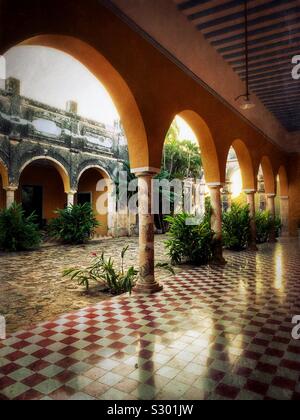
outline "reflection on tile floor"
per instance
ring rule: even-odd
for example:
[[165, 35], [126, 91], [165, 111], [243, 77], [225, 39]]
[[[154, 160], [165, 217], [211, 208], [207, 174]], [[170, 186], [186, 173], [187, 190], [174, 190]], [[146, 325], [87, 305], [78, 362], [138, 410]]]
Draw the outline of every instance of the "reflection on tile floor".
[[300, 315], [300, 247], [297, 241], [282, 241], [275, 246], [267, 245], [262, 247], [258, 253], [227, 254], [228, 265], [224, 268], [201, 268], [191, 269], [165, 281], [164, 292], [151, 297], [125, 296], [105, 301], [87, 309], [63, 316], [51, 323], [45, 323], [29, 331], [13, 334], [0, 344], [0, 399], [104, 399], [108, 400], [139, 399], [300, 399], [300, 341], [293, 340], [291, 335], [293, 315]]

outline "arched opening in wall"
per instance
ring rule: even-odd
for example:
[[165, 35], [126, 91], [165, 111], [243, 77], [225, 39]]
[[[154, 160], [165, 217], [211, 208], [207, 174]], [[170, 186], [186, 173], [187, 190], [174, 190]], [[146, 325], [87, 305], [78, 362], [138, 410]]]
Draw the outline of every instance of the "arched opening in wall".
[[[97, 166], [109, 168], [111, 173], [115, 173], [123, 165], [128, 168], [133, 167], [145, 167], [149, 166], [147, 140], [142, 119], [131, 91], [121, 76], [101, 54], [85, 43], [70, 37], [46, 35], [33, 38], [9, 50], [5, 55], [7, 66], [7, 77], [5, 89], [9, 94], [4, 98], [0, 97], [0, 104], [4, 110], [5, 117], [9, 122], [12, 114], [23, 122], [17, 128], [23, 141], [22, 148], [16, 147], [15, 161], [9, 164], [17, 169], [18, 162], [23, 160], [22, 154], [26, 154], [26, 160], [31, 154], [44, 154], [44, 149], [51, 149], [51, 155], [57, 153], [63, 157], [68, 166], [68, 170], [72, 176], [68, 193], [76, 191], [76, 183], [80, 170], [86, 161], [91, 161]], [[95, 186], [98, 175], [96, 171], [91, 171], [95, 176]], [[107, 231], [107, 222], [101, 230]], [[124, 232], [116, 226], [115, 232]], [[117, 217], [117, 224], [122, 221]], [[89, 175], [84, 173], [84, 179]], [[37, 212], [42, 212], [38, 207]], [[11, 101], [6, 100], [10, 97]]]
[[238, 204], [246, 204], [247, 200], [245, 192], [253, 192], [256, 190], [256, 186], [253, 163], [250, 153], [244, 142], [238, 139], [232, 143], [232, 145], [229, 150], [226, 167], [226, 183], [223, 190], [223, 209], [225, 210], [230, 207], [231, 203], [235, 202]]
[[163, 152], [161, 168], [161, 172], [158, 176], [160, 182], [169, 181], [169, 186], [171, 193], [161, 190], [160, 213], [155, 217], [156, 227], [161, 232], [165, 232], [167, 226], [163, 221], [167, 209], [171, 214], [180, 210], [192, 215], [203, 215], [205, 210], [205, 197], [210, 194], [205, 182], [214, 182], [219, 180], [219, 170], [213, 142], [208, 128], [204, 122], [197, 114], [192, 111], [184, 111], [176, 116], [172, 123], [166, 136]]
[[59, 164], [53, 160], [40, 157], [28, 162], [22, 166], [19, 181], [19, 187], [16, 193], [16, 201], [22, 205], [26, 215], [28, 216], [34, 212], [37, 216], [38, 222], [41, 227], [45, 227], [50, 220], [56, 217], [55, 212], [58, 209], [63, 209], [67, 203], [67, 196], [65, 191], [69, 189], [69, 184], [68, 175], [65, 169]]
[[4, 164], [0, 161], [0, 209], [4, 209], [6, 206], [6, 192], [4, 188], [6, 188], [8, 185], [8, 177], [7, 170]]
[[282, 227], [281, 231], [284, 236], [289, 236], [289, 184], [288, 179], [287, 172], [284, 166], [281, 166], [278, 171], [277, 177], [276, 179], [277, 185], [276, 208], [277, 214], [280, 216]]
[[105, 237], [107, 236], [111, 227], [111, 223], [109, 220], [112, 214], [108, 214], [109, 204], [109, 193], [110, 195], [109, 187], [110, 179], [108, 174], [102, 168], [94, 167], [88, 167], [79, 174], [77, 193], [75, 197], [75, 203], [82, 205], [86, 203], [90, 204], [93, 210], [97, 220], [101, 224], [96, 230], [96, 238]]
[[257, 199], [257, 206], [259, 210], [263, 211], [268, 209], [268, 196], [276, 194], [276, 177], [275, 177], [270, 159], [266, 156], [264, 156], [261, 161], [258, 172], [257, 183], [257, 192], [258, 190]]
[[246, 199], [243, 193], [243, 184], [242, 175], [238, 159], [235, 151], [233, 147], [231, 147], [228, 156], [226, 167], [226, 183], [222, 191], [222, 199], [223, 211], [227, 211], [231, 207], [232, 203], [242, 204], [246, 204]]

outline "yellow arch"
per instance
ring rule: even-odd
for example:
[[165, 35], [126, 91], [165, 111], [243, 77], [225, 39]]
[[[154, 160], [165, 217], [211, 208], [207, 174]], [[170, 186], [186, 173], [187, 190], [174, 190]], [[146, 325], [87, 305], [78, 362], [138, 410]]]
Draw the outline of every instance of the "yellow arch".
[[280, 195], [283, 197], [287, 197], [289, 194], [289, 184], [288, 179], [287, 172], [284, 166], [281, 166], [278, 171], [280, 190]]
[[39, 160], [46, 160], [52, 163], [53, 165], [59, 173], [62, 179], [65, 193], [69, 193], [71, 191], [71, 187], [69, 175], [67, 171], [63, 165], [55, 159], [51, 157], [47, 156], [38, 156], [31, 159], [24, 164], [21, 168], [19, 174], [19, 178], [26, 167], [30, 165], [32, 163]]
[[234, 150], [237, 156], [239, 164], [242, 177], [243, 187], [244, 190], [256, 190], [257, 184], [255, 180], [255, 174], [253, 162], [249, 151], [245, 143], [241, 140], [238, 139], [233, 142], [231, 146]]
[[194, 132], [197, 138], [199, 144], [204, 172], [205, 179], [207, 183], [221, 183], [219, 161], [217, 153], [215, 144], [210, 130], [208, 126], [204, 120], [195, 112], [191, 110], [186, 110], [176, 114], [184, 119]]
[[150, 166], [149, 161], [149, 153], [147, 137], [142, 117], [133, 94], [124, 79], [102, 54], [97, 50], [88, 44], [74, 37], [57, 35], [39, 35], [23, 42], [19, 45], [31, 45], [48, 47], [56, 49], [70, 55], [81, 63], [104, 85], [111, 97], [116, 107], [121, 118], [125, 133], [127, 137], [131, 168], [140, 168]]
[[86, 166], [79, 174], [77, 180], [77, 184], [80, 180], [80, 179], [84, 173], [90, 169], [94, 169], [98, 171], [103, 177], [109, 180], [111, 179], [111, 177], [107, 171], [100, 166], [96, 165], [88, 165], [90, 166]]
[[3, 188], [7, 188], [9, 186], [9, 182], [8, 173], [7, 169], [3, 162], [0, 159], [0, 175], [2, 179], [2, 184]]
[[269, 157], [268, 156], [264, 156], [261, 161], [261, 166], [263, 174], [265, 187], [265, 193], [268, 194], [275, 194], [276, 192], [276, 183], [273, 168]]

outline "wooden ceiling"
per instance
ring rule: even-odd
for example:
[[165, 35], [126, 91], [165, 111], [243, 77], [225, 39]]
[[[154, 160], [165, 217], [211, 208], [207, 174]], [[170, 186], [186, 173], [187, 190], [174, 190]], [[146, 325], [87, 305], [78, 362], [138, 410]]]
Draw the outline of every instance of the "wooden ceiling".
[[[248, 0], [249, 61], [249, 76], [250, 90], [257, 95], [264, 104], [289, 132], [300, 131], [300, 80], [292, 79], [292, 57], [300, 54], [300, 0]], [[186, 15], [187, 19], [193, 24], [216, 49], [238, 74], [243, 81], [245, 80], [245, 40], [244, 36], [245, 28], [244, 8], [245, 0], [174, 0], [179, 10]]]

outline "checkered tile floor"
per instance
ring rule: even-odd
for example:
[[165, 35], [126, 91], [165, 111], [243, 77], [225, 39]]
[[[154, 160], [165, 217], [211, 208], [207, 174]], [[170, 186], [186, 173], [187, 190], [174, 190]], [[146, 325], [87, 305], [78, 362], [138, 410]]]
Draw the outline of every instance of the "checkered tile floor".
[[228, 265], [224, 268], [192, 268], [173, 278], [165, 280], [165, 287], [162, 293], [150, 297], [126, 296], [118, 297], [78, 312], [65, 315], [53, 322], [43, 324], [29, 331], [13, 334], [0, 344], [0, 399], [50, 399], [54, 400], [71, 399], [103, 399], [107, 400], [140, 399], [300, 399], [300, 341], [293, 340], [291, 335], [293, 315], [300, 315], [300, 242], [288, 240], [274, 245], [263, 246], [257, 254], [250, 252], [227, 255]]

